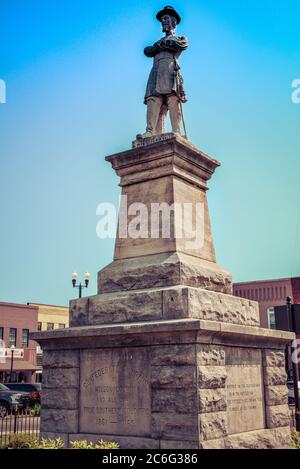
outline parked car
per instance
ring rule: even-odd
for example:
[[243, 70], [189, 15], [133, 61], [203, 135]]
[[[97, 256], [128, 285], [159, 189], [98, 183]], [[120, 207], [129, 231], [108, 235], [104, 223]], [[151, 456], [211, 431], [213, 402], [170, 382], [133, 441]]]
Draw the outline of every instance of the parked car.
[[6, 386], [10, 389], [15, 391], [29, 393], [30, 401], [30, 405], [34, 406], [33, 405], [38, 402], [39, 404], [41, 397], [41, 383], [32, 384], [30, 383], [7, 383]]
[[17, 410], [21, 409], [25, 409], [29, 406], [30, 400], [29, 393], [15, 391], [10, 389], [6, 386], [0, 383], [0, 418], [4, 418], [8, 415], [15, 412]]

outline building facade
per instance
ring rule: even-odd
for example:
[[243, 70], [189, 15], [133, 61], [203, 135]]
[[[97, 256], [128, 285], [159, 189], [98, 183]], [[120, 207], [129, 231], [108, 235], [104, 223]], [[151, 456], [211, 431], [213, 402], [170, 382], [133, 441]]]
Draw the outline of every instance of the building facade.
[[[36, 360], [37, 343], [31, 340], [29, 334], [37, 330], [38, 314], [38, 307], [32, 306], [1, 302], [0, 305], [0, 339], [6, 349], [14, 348], [23, 350], [23, 358], [17, 358], [17, 353], [13, 360], [13, 370], [12, 381], [17, 382], [25, 382], [34, 383], [36, 378], [37, 365]], [[10, 381], [12, 359], [9, 357], [0, 360], [0, 382], [4, 383]]]
[[275, 328], [275, 322], [274, 307], [284, 305], [288, 296], [291, 297], [294, 304], [300, 304], [300, 277], [290, 278], [248, 282], [238, 283], [234, 284], [233, 287], [234, 295], [259, 302], [260, 318], [261, 326], [265, 328]]
[[[38, 310], [37, 331], [48, 331], [65, 328], [69, 327], [69, 308], [61, 306], [59, 306], [40, 304], [28, 303], [29, 306], [35, 306]], [[42, 379], [42, 362], [43, 352], [41, 348], [37, 345], [37, 364], [38, 368], [36, 372], [36, 381], [41, 383]]]
[[38, 318], [37, 331], [48, 331], [52, 330], [65, 328], [69, 327], [69, 308], [61, 306], [57, 306], [49, 305], [42, 304], [28, 303], [29, 306], [34, 306], [38, 308]]
[[[17, 304], [4, 302], [0, 302], [0, 342], [4, 349], [8, 349], [12, 346], [23, 352], [23, 358], [14, 357], [13, 362], [13, 372], [12, 381], [17, 382], [26, 382], [30, 383], [41, 382], [42, 378], [42, 351], [36, 342], [30, 340], [30, 333], [38, 331], [47, 331], [61, 328], [65, 328], [69, 326], [69, 311], [66, 307], [38, 304], [27, 303], [27, 305]], [[0, 382], [4, 383], [11, 381], [11, 360], [10, 356], [4, 359], [0, 356]]]

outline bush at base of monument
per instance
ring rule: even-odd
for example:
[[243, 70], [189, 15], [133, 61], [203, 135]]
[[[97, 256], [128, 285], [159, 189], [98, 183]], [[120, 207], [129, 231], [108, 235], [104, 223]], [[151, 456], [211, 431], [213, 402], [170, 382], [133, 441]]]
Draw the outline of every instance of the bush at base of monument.
[[[64, 449], [65, 447], [63, 440], [61, 438], [53, 439], [46, 439], [42, 438], [39, 442], [39, 439], [31, 435], [23, 434], [15, 434], [11, 436], [8, 444], [2, 446], [1, 449], [50, 449], [55, 450]], [[111, 442], [106, 442], [102, 440], [95, 444], [86, 440], [80, 441], [71, 441], [70, 443], [71, 449], [118, 449], [119, 447], [117, 443]]]

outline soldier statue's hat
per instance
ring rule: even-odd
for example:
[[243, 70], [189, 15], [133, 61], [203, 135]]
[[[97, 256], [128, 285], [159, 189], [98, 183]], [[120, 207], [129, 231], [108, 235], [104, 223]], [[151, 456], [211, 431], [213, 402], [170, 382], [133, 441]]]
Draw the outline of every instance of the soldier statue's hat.
[[175, 9], [171, 6], [165, 6], [163, 10], [159, 11], [156, 16], [156, 17], [160, 22], [161, 20], [161, 18], [165, 15], [169, 15], [176, 18], [177, 23], [178, 25], [181, 21], [181, 17], [180, 16]]

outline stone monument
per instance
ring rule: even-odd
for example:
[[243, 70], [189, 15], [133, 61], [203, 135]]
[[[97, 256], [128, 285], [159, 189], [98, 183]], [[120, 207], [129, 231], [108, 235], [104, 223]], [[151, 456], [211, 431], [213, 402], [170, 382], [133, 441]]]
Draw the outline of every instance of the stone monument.
[[[79, 439], [117, 441], [121, 448], [186, 449], [225, 448], [284, 448], [290, 446], [290, 435], [285, 366], [285, 346], [295, 337], [291, 333], [260, 329], [258, 303], [232, 296], [232, 277], [217, 264], [215, 254], [206, 195], [209, 181], [220, 163], [199, 150], [177, 132], [159, 134], [148, 125], [148, 134], [136, 139], [132, 149], [106, 158], [120, 178], [122, 200], [113, 262], [98, 273], [98, 295], [70, 301], [70, 329], [36, 333], [32, 337], [43, 347], [43, 393], [41, 419], [41, 433], [48, 437], [61, 437], [67, 442]], [[141, 236], [128, 236], [132, 223]], [[167, 7], [157, 16], [168, 23], [165, 13], [172, 7]], [[136, 217], [137, 205], [144, 216]], [[173, 95], [180, 105], [176, 90]], [[171, 19], [180, 16], [173, 12]], [[168, 214], [169, 226], [164, 223]]]

